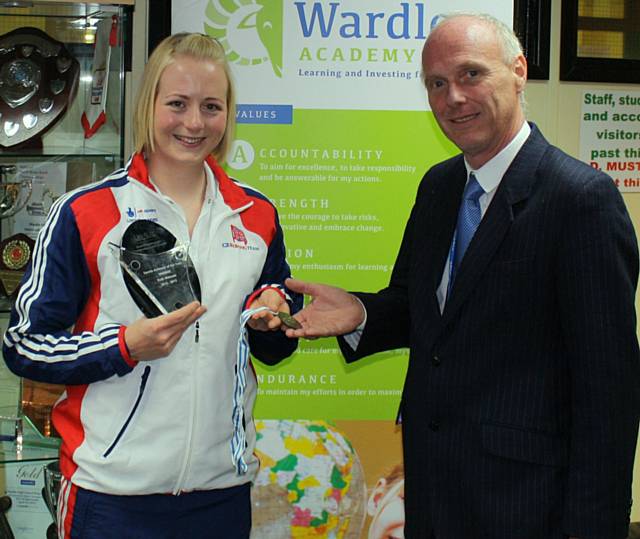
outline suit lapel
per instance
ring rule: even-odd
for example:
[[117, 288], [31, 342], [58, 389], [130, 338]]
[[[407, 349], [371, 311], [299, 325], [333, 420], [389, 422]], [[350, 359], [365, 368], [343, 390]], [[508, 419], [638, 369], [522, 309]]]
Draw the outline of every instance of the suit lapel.
[[424, 295], [429, 300], [428, 307], [432, 314], [440, 318], [440, 309], [438, 304], [436, 292], [442, 278], [442, 272], [448, 259], [449, 250], [457, 220], [458, 209], [466, 180], [466, 170], [461, 156], [453, 162], [453, 166], [442, 174], [439, 179], [428, 193], [428, 207], [422, 214], [429, 217], [427, 222], [418, 227], [422, 234], [420, 262], [417, 266], [425, 272], [424, 281], [427, 288]]
[[532, 125], [532, 132], [505, 174], [491, 203], [478, 228], [466, 252], [458, 271], [453, 289], [444, 309], [442, 322], [444, 326], [451, 319], [473, 290], [490, 263], [509, 229], [514, 218], [513, 205], [527, 201], [535, 181], [535, 173], [548, 144], [534, 125]]

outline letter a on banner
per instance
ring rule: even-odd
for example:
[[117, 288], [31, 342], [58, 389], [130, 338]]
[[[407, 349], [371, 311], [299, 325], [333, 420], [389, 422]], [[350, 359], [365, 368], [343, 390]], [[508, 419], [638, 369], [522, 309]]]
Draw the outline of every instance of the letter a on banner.
[[91, 138], [106, 121], [106, 106], [111, 48], [117, 45], [117, 29], [118, 19], [115, 15], [110, 19], [101, 20], [97, 25], [92, 71], [92, 79], [89, 99], [81, 118], [85, 138]]

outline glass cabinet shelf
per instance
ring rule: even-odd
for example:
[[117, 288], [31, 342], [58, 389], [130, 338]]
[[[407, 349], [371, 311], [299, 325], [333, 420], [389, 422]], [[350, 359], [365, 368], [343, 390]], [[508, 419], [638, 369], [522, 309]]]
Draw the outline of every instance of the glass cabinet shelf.
[[[120, 5], [72, 2], [15, 2], [16, 8], [0, 1], [0, 37], [17, 30], [28, 32], [32, 29], [44, 33], [52, 39], [63, 44], [69, 56], [79, 64], [76, 91], [61, 118], [37, 140], [15, 146], [0, 147], [0, 157], [13, 157], [27, 155], [64, 155], [71, 154], [87, 156], [109, 154], [121, 157], [123, 153], [124, 62], [122, 49], [123, 31], [129, 15]], [[104, 104], [105, 122], [94, 134], [86, 139], [82, 119], [94, 97], [94, 56], [98, 26], [113, 25], [115, 46], [108, 47], [110, 55], [105, 77], [106, 97]]]

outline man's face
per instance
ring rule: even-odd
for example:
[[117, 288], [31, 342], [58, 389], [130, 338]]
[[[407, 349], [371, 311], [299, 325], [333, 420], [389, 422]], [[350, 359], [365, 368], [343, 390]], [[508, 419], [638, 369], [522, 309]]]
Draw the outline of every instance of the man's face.
[[525, 118], [519, 100], [519, 94], [523, 91], [526, 80], [526, 61], [521, 54], [509, 65], [504, 64], [504, 56], [494, 30], [487, 23], [465, 17], [461, 17], [444, 22], [438, 27], [423, 50], [422, 59], [423, 71], [430, 105], [437, 121], [445, 135], [460, 148], [473, 168], [479, 168], [503, 149], [517, 133]]

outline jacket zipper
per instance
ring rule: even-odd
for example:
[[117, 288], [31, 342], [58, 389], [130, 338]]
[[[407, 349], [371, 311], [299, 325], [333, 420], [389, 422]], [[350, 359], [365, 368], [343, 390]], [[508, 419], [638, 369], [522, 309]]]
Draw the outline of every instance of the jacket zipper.
[[[190, 377], [191, 381], [191, 390], [189, 393], [190, 401], [189, 420], [187, 423], [187, 433], [185, 439], [186, 440], [185, 455], [179, 474], [178, 479], [172, 492], [175, 495], [179, 495], [181, 492], [190, 468], [192, 452], [193, 433], [195, 429], [195, 424], [197, 413], [197, 390], [199, 351], [199, 346], [197, 346], [193, 354], [194, 362]], [[199, 319], [195, 324], [195, 336], [194, 340], [196, 344], [199, 343]]]
[[[178, 479], [172, 492], [175, 495], [180, 494], [190, 469], [192, 453], [193, 433], [196, 427], [197, 416], [198, 386], [197, 382], [198, 378], [198, 365], [199, 351], [196, 347], [194, 369], [190, 372], [191, 384], [192, 390], [189, 395], [190, 401], [190, 418], [187, 424], [185, 455], [181, 468]], [[212, 216], [212, 220], [209, 232], [209, 237], [214, 237], [222, 222], [229, 218], [230, 216], [235, 215], [247, 209], [253, 205], [253, 201], [250, 202], [239, 208], [224, 212], [220, 215], [216, 216]], [[199, 321], [196, 320], [194, 342], [199, 344]], [[191, 241], [196, 237], [196, 231], [199, 226], [197, 221]]]
[[151, 368], [148, 364], [145, 368], [141, 378], [141, 382], [137, 399], [127, 419], [113, 442], [103, 455], [103, 457], [108, 457], [123, 436], [137, 410], [145, 390], [146, 385], [150, 372]]

